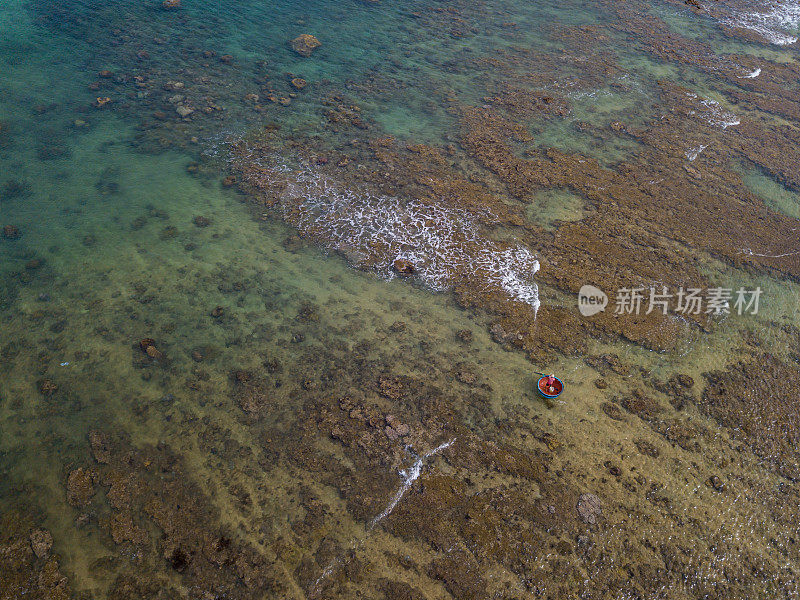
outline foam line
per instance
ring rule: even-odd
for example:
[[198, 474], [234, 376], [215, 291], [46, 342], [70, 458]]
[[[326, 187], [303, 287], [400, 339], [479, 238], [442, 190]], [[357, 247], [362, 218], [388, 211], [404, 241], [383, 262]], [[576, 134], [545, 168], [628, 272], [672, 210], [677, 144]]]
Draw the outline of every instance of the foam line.
[[379, 522], [390, 514], [413, 484], [419, 477], [426, 460], [452, 445], [456, 439], [454, 438], [442, 444], [418, 458], [412, 466], [408, 469], [401, 471], [400, 474], [403, 479], [402, 484], [381, 514], [374, 518], [367, 529], [373, 529]]
[[281, 198], [281, 206], [285, 220], [329, 249], [341, 251], [356, 263], [371, 265], [388, 278], [393, 277], [392, 264], [401, 259], [410, 262], [419, 278], [433, 290], [443, 291], [464, 280], [468, 280], [484, 293], [500, 289], [514, 300], [539, 308], [538, 286], [531, 280], [539, 268], [539, 262], [529, 250], [521, 246], [505, 246], [480, 235], [474, 217], [468, 212], [439, 204], [377, 195], [341, 188], [323, 175], [309, 168], [293, 171], [280, 167], [272, 170], [285, 178], [286, 188]]
[[773, 44], [782, 46], [794, 44], [798, 41], [798, 37], [788, 32], [796, 30], [800, 24], [800, 3], [795, 0], [771, 2], [765, 11], [736, 10], [730, 16], [721, 20], [723, 24], [733, 27], [747, 29], [758, 34]]

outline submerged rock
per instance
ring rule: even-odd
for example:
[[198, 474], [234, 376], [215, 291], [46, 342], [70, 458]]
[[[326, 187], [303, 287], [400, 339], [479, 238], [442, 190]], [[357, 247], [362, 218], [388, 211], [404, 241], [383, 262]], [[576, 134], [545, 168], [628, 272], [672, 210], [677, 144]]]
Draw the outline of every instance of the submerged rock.
[[41, 529], [31, 532], [30, 539], [31, 547], [34, 553], [38, 558], [45, 559], [49, 556], [53, 543], [52, 535], [46, 529]]
[[103, 464], [107, 464], [110, 462], [111, 454], [109, 442], [107, 436], [101, 432], [96, 430], [93, 430], [89, 432], [88, 436], [91, 448], [92, 454], [97, 462]]
[[176, 112], [180, 117], [185, 118], [194, 113], [194, 109], [187, 106], [181, 104], [176, 107]]
[[155, 345], [155, 341], [151, 338], [145, 338], [140, 341], [139, 344], [140, 349], [151, 358], [158, 360], [163, 359], [164, 355], [161, 351], [157, 349]]
[[408, 276], [412, 275], [416, 272], [416, 268], [411, 261], [404, 259], [396, 259], [393, 263], [393, 268], [396, 273], [402, 276]]
[[44, 378], [38, 382], [38, 388], [40, 393], [44, 396], [50, 396], [55, 393], [58, 389], [57, 384], [52, 380], [48, 378]]
[[20, 230], [14, 225], [6, 225], [3, 227], [2, 236], [4, 239], [15, 240], [20, 238], [21, 236]]
[[69, 504], [76, 507], [80, 507], [89, 504], [95, 494], [95, 484], [97, 480], [97, 474], [93, 471], [81, 467], [70, 472], [67, 481], [67, 500]]
[[302, 34], [290, 42], [291, 46], [294, 51], [301, 56], [306, 57], [310, 57], [313, 51], [322, 45], [318, 39], [312, 35], [308, 34]]
[[579, 516], [584, 523], [591, 524], [595, 524], [598, 518], [602, 513], [601, 501], [595, 494], [582, 494], [579, 498], [576, 508]]

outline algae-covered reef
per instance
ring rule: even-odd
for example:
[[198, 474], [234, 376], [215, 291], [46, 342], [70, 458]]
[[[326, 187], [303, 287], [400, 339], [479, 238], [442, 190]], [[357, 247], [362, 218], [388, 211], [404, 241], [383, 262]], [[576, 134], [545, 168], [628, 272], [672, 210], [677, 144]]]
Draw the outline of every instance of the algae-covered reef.
[[[219, 5], [208, 2], [89, 3], [16, 0], [0, 23], [0, 59], [10, 75], [0, 85], [0, 598], [412, 598], [737, 598], [798, 598], [798, 404], [800, 381], [798, 216], [800, 211], [797, 18], [792, 2], [612, 2], [548, 5], [524, 2], [334, 2]], [[663, 310], [614, 310], [617, 290], [760, 289], [760, 310], [680, 310], [673, 297]], [[607, 310], [585, 317], [576, 306], [577, 293], [587, 283], [609, 294]], [[566, 385], [561, 399], [547, 404], [534, 393], [539, 371], [557, 372]]]

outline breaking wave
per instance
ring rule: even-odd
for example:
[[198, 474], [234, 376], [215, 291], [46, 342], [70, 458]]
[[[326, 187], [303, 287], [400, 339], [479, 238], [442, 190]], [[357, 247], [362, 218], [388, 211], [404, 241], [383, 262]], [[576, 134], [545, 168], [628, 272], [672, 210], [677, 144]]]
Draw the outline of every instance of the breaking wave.
[[687, 93], [690, 98], [699, 100], [700, 114], [710, 125], [724, 129], [733, 126], [739, 125], [741, 122], [740, 118], [731, 112], [724, 109], [718, 102], [708, 99], [700, 99], [695, 93]]
[[370, 266], [390, 278], [394, 276], [393, 266], [398, 260], [413, 264], [414, 273], [431, 289], [442, 291], [464, 281], [483, 292], [503, 291], [512, 299], [525, 303], [539, 310], [538, 285], [531, 280], [539, 268], [539, 262], [529, 250], [519, 245], [510, 246], [495, 242], [479, 234], [474, 217], [468, 212], [438, 204], [378, 195], [341, 188], [322, 174], [308, 167], [296, 171], [284, 166], [278, 169], [286, 186], [281, 198], [281, 209], [285, 220], [326, 248], [342, 252], [353, 262], [362, 266]]
[[789, 45], [798, 42], [798, 37], [792, 33], [797, 30], [800, 25], [800, 3], [795, 0], [786, 2], [771, 2], [764, 11], [756, 11], [745, 9], [733, 11], [729, 17], [721, 19], [722, 23], [731, 27], [746, 29], [755, 32], [773, 44], [780, 45]]

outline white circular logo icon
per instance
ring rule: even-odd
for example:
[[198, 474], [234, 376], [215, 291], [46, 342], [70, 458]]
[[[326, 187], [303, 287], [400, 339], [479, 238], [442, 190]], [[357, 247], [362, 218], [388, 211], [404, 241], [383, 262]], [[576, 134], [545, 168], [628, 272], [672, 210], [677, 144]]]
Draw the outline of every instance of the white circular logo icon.
[[608, 304], [608, 296], [600, 289], [591, 285], [585, 285], [580, 288], [578, 295], [578, 308], [580, 313], [585, 317], [589, 317], [597, 314], [603, 311]]

